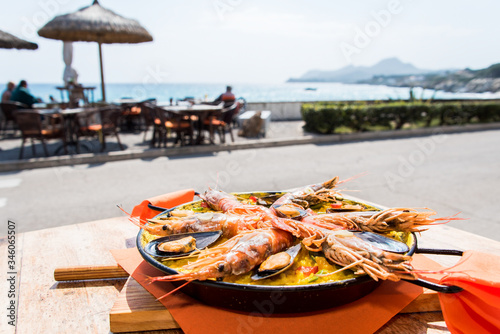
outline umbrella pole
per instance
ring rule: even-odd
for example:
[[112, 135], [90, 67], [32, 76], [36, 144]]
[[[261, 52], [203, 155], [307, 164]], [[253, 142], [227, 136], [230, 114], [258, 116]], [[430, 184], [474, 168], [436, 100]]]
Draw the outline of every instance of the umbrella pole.
[[100, 68], [101, 74], [101, 85], [102, 97], [102, 101], [106, 102], [105, 90], [104, 79], [103, 68], [102, 51], [101, 44], [100, 42], [98, 43], [99, 49]]

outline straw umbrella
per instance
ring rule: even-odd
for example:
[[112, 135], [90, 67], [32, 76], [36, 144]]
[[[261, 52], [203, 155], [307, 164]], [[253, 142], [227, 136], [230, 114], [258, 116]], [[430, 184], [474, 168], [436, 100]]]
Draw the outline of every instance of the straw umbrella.
[[106, 101], [103, 69], [102, 54], [102, 44], [121, 43], [138, 43], [152, 41], [153, 39], [146, 29], [141, 26], [138, 21], [122, 17], [110, 10], [101, 7], [97, 0], [94, 1], [92, 5], [81, 9], [73, 13], [57, 16], [49, 22], [38, 31], [39, 35], [47, 38], [65, 41], [77, 41], [98, 42], [101, 76], [101, 88], [103, 101]]
[[38, 47], [38, 45], [34, 43], [26, 41], [6, 32], [0, 30], [0, 48], [7, 49], [23, 49], [36, 50]]

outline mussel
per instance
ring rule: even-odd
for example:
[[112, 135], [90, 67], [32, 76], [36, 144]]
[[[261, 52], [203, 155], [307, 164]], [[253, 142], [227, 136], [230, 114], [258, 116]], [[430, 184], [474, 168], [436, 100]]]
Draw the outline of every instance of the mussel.
[[213, 231], [209, 232], [201, 232], [177, 234], [159, 238], [151, 241], [144, 248], [145, 252], [154, 257], [171, 258], [181, 257], [191, 253], [196, 250], [205, 248], [216, 242], [222, 234], [222, 231]]
[[404, 243], [390, 238], [380, 234], [371, 232], [355, 231], [349, 231], [355, 234], [355, 236], [367, 242], [372, 244], [376, 247], [384, 251], [403, 254], [408, 253], [409, 249], [408, 245]]
[[270, 206], [284, 194], [282, 193], [274, 193], [272, 194], [260, 197], [257, 197], [257, 204], [268, 207]]
[[156, 244], [157, 250], [166, 253], [188, 253], [196, 249], [196, 239], [192, 236], [187, 236], [179, 240], [166, 241]]
[[301, 206], [297, 204], [293, 203], [285, 203], [285, 204], [273, 206], [273, 208], [276, 212], [279, 217], [294, 219], [300, 220], [302, 218], [308, 215], [307, 211]]
[[272, 255], [262, 263], [256, 271], [251, 277], [252, 280], [259, 280], [271, 277], [285, 271], [292, 266], [296, 257], [301, 249], [301, 243], [289, 248], [285, 251]]

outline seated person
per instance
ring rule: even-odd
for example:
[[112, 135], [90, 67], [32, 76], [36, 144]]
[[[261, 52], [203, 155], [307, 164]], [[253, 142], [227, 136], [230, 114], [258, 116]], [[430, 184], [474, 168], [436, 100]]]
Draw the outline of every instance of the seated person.
[[21, 80], [18, 86], [12, 92], [10, 100], [13, 101], [19, 102], [27, 105], [31, 108], [35, 102], [36, 103], [41, 102], [41, 100], [33, 96], [29, 91], [27, 87], [28, 85], [26, 81], [27, 80]]
[[13, 82], [8, 82], [7, 84], [7, 88], [2, 94], [1, 103], [10, 101], [11, 96], [13, 91], [15, 87], [15, 83]]
[[235, 96], [232, 92], [232, 88], [231, 86], [227, 86], [226, 88], [226, 92], [222, 94], [216, 99], [213, 102], [214, 105], [217, 105], [221, 103], [222, 102], [224, 102], [224, 106], [222, 107], [226, 108], [229, 107], [234, 104], [236, 100]]

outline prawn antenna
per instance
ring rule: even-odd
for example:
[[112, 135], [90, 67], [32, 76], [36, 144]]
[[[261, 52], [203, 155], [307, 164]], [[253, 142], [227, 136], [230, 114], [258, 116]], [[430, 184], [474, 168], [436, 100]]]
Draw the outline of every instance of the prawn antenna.
[[164, 295], [161, 296], [156, 299], [158, 301], [159, 301], [164, 298], [174, 293], [182, 288], [191, 282], [192, 281], [187, 281], [187, 282], [172, 290]]

